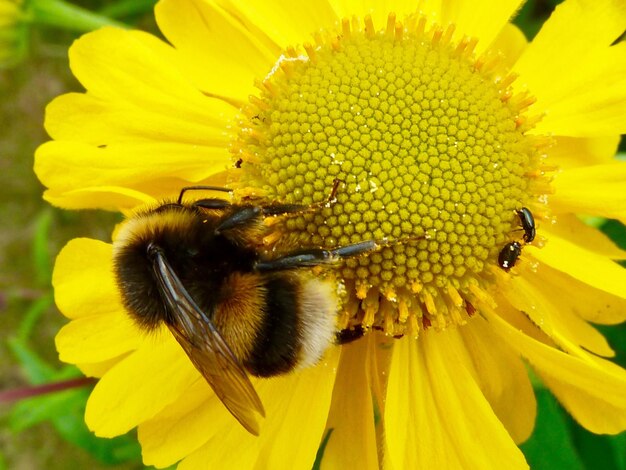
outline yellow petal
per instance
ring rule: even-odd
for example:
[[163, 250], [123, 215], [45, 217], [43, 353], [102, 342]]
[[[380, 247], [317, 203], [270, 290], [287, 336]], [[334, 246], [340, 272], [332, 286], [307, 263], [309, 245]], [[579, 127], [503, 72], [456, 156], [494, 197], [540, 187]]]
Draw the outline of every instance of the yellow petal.
[[232, 2], [228, 0], [223, 0], [218, 3], [234, 17], [240, 19], [248, 27], [247, 23], [251, 23], [266, 33], [276, 45], [283, 49], [289, 46], [294, 46], [308, 41], [312, 42], [311, 34], [320, 30], [334, 28], [337, 23], [337, 16], [326, 0], [317, 1], [309, 0], [295, 2], [287, 0], [278, 0], [271, 2], [260, 0], [254, 0], [243, 2]]
[[233, 113], [234, 109], [221, 100], [207, 96], [198, 90], [190, 80], [181, 73], [179, 59], [174, 49], [151, 35], [136, 31], [128, 31], [111, 28], [104, 28], [84, 35], [73, 44], [69, 51], [70, 65], [75, 76], [93, 96], [108, 101], [119, 101], [131, 104], [135, 107], [149, 109], [154, 113], [179, 115], [194, 123], [204, 123], [208, 126], [218, 124], [221, 119], [219, 115], [221, 111]]
[[156, 199], [141, 192], [121, 187], [109, 186], [99, 186], [67, 191], [58, 191], [48, 190], [44, 192], [44, 199], [53, 205], [67, 209], [74, 209], [97, 208], [114, 211], [125, 210], [131, 209], [143, 204], [153, 204]]
[[325, 470], [356, 468], [366, 470], [375, 470], [379, 469], [372, 397], [370, 371], [371, 354], [375, 354], [374, 349], [376, 345], [375, 334], [371, 334], [366, 337], [343, 346], [335, 384], [330, 412], [326, 426], [326, 432], [330, 432], [330, 436], [324, 452], [321, 468]]
[[545, 228], [541, 228], [541, 232], [546, 232], [548, 237], [552, 235], [556, 235], [573, 243], [587, 250], [608, 258], [617, 260], [626, 259], [626, 251], [621, 249], [607, 236], [599, 230], [586, 224], [573, 214], [560, 214], [556, 217], [558, 223], [550, 225]]
[[544, 231], [544, 235], [549, 236], [548, 241], [543, 248], [531, 251], [532, 256], [538, 260], [583, 282], [595, 288], [622, 298], [626, 298], [626, 270], [618, 264], [603, 256], [598, 255], [554, 234]]
[[521, 75], [515, 85], [521, 87], [526, 86], [538, 100], [531, 110], [535, 112], [547, 112], [545, 118], [536, 126], [535, 131], [541, 133], [549, 132], [557, 135], [582, 136], [611, 135], [626, 131], [626, 115], [622, 112], [626, 93], [626, 44], [609, 47], [611, 43], [623, 33], [626, 22], [626, 3], [619, 0], [571, 0], [559, 5], [515, 66], [515, 72]]
[[443, 332], [428, 332], [416, 340], [405, 338], [396, 342], [389, 379], [385, 419], [386, 438], [391, 463], [395, 469], [424, 468], [527, 468], [524, 457], [494, 413], [471, 373], [470, 359], [457, 331], [448, 330]]
[[[187, 181], [194, 184], [231, 166], [231, 157], [226, 150], [187, 144], [159, 142], [112, 144], [102, 148], [78, 142], [63, 142], [53, 141], [42, 145], [37, 152], [35, 170], [42, 183], [50, 188], [56, 193], [67, 194], [75, 191], [98, 187], [115, 186], [145, 192], [146, 188], [153, 188], [153, 197], [163, 196], [163, 187], [171, 187], [173, 182]], [[75, 197], [80, 205], [81, 200]]]
[[137, 207], [141, 205], [155, 205], [158, 199], [175, 199], [180, 193], [181, 189], [193, 183], [200, 185], [205, 185], [223, 187], [227, 184], [237, 180], [236, 172], [225, 171], [216, 173], [207, 178], [196, 182], [174, 178], [169, 178], [162, 180], [158, 179], [139, 185], [138, 191], [118, 186], [97, 186], [65, 191], [48, 190], [44, 192], [44, 199], [54, 205], [69, 209], [99, 208], [104, 210], [119, 211], [126, 215], [132, 215]]
[[459, 330], [472, 360], [476, 373], [477, 381], [495, 413], [511, 435], [515, 442], [519, 444], [529, 438], [534, 427], [536, 412], [536, 402], [534, 392], [525, 367], [518, 354], [514, 352], [491, 331], [488, 325], [482, 318], [477, 318]]
[[626, 44], [620, 44], [605, 50], [596, 52], [592, 58], [576, 63], [576, 71], [567, 71], [572, 80], [560, 89], [570, 94], [548, 98], [548, 93], [541, 89], [539, 95], [546, 98], [536, 103], [532, 108], [532, 112], [539, 113], [546, 112], [545, 117], [537, 124], [532, 132], [541, 134], [548, 133], [580, 137], [608, 136], [626, 132], [626, 118], [623, 112], [623, 105], [626, 100]]
[[495, 332], [526, 358], [565, 407], [583, 426], [595, 433], [616, 433], [626, 429], [626, 371], [607, 361], [595, 358], [590, 355], [584, 358], [574, 357], [533, 339], [507, 323], [493, 312], [487, 310], [485, 314]]
[[56, 346], [61, 361], [75, 364], [80, 363], [97, 363], [119, 356], [135, 349], [141, 344], [143, 335], [124, 311], [118, 311], [110, 313], [78, 318], [66, 325], [60, 330], [55, 339]]
[[[615, 354], [608, 344], [604, 336], [570, 310], [566, 301], [560, 303], [565, 293], [560, 291], [549, 291], [542, 285], [545, 275], [533, 274], [529, 272], [527, 276], [520, 276], [513, 278], [503, 293], [513, 306], [523, 312], [562, 349], [572, 353], [577, 351], [581, 346], [590, 351], [606, 357], [611, 357]], [[538, 273], [543, 266], [537, 268]]]
[[545, 291], [560, 293], [559, 303], [564, 310], [568, 310], [587, 321], [599, 324], [613, 324], [620, 323], [626, 320], [626, 299], [606, 293], [578, 280], [543, 263], [536, 269], [537, 283], [543, 286]]
[[[396, 339], [374, 332], [369, 335], [370, 340], [374, 343], [370, 348], [370, 377], [372, 392], [372, 397], [376, 407], [381, 415], [384, 415], [386, 391], [388, 382], [387, 378], [390, 370], [393, 351], [393, 345]], [[381, 426], [382, 422], [376, 425]]]
[[160, 109], [157, 102], [161, 98], [156, 93], [147, 98], [145, 105], [132, 97], [116, 98], [103, 98], [90, 94], [69, 93], [56, 98], [46, 108], [46, 129], [52, 138], [63, 141], [78, 141], [101, 147], [117, 143], [186, 144], [217, 148], [225, 146], [229, 141], [225, 131], [228, 122], [234, 114], [234, 110], [219, 100], [204, 98], [202, 114], [186, 112], [182, 103], [175, 101], [171, 105], [175, 107], [180, 104], [180, 109]]
[[174, 46], [179, 56], [186, 75], [190, 76], [197, 87], [207, 92], [223, 95], [245, 102], [252, 89], [254, 80], [262, 78], [269, 72], [281, 53], [280, 48], [274, 47], [271, 51], [262, 46], [262, 42], [238, 20], [213, 3], [201, 0], [166, 0], [158, 3], [155, 9], [156, 18], [160, 29], [166, 37]]
[[126, 357], [126, 355], [123, 355], [107, 360], [101, 362], [93, 363], [75, 364], [78, 369], [87, 377], [93, 377], [100, 378], [119, 362]]
[[549, 163], [556, 165], [561, 169], [566, 169], [608, 163], [619, 164], [619, 161], [614, 159], [620, 140], [620, 135], [612, 135], [614, 136], [589, 138], [559, 137], [555, 137], [555, 145], [548, 150]]
[[[601, 392], [608, 392], [614, 396], [621, 392], [622, 396], [626, 393], [626, 387], [624, 373], [618, 378], [612, 378], [610, 385], [604, 385], [601, 391], [593, 391], [588, 389], [588, 382], [583, 385], [576, 383], [572, 384], [567, 380], [560, 380], [559, 373], [555, 379], [553, 373], [550, 369], [549, 371], [538, 371], [539, 376], [565, 408], [583, 427], [597, 434], [617, 434], [626, 429], [626, 404], [623, 399], [615, 401], [610, 397], [606, 396]], [[603, 374], [595, 371], [590, 375], [599, 380], [606, 380]], [[587, 374], [587, 369], [580, 369], [578, 373]], [[545, 369], [550, 368], [546, 365]]]
[[170, 404], [152, 418], [138, 426], [138, 437], [142, 447], [143, 461], [145, 465], [153, 465], [160, 468], [174, 464], [196, 450], [208, 441], [239, 425], [227, 411], [205, 381], [201, 377], [186, 391], [184, 396]]
[[555, 176], [553, 183], [556, 192], [550, 199], [550, 203], [556, 212], [571, 212], [602, 216], [610, 218], [614, 218], [616, 214], [623, 213], [626, 207], [626, 163], [609, 164], [567, 169]]
[[518, 27], [508, 22], [502, 29], [493, 41], [491, 45], [491, 50], [499, 51], [502, 55], [504, 63], [508, 68], [512, 67], [526, 49], [528, 42], [523, 32]]
[[441, 24], [454, 23], [457, 27], [456, 34], [460, 36], [465, 35], [480, 39], [475, 51], [479, 54], [486, 50], [500, 33], [502, 29], [515, 14], [522, 4], [522, 0], [507, 0], [495, 2], [491, 0], [476, 0], [472, 1], [462, 0], [442, 1]]
[[122, 310], [121, 301], [112, 274], [112, 245], [91, 239], [80, 238], [71, 240], [58, 255], [55, 265], [52, 279], [56, 303], [60, 311], [67, 317], [72, 319], [82, 317], [103, 314]]
[[206, 384], [195, 384], [188, 396], [174, 402], [153, 418], [140, 426], [140, 438], [143, 449], [144, 463], [162, 466], [170, 465], [189, 455], [180, 465], [179, 469], [213, 468], [228, 469], [255, 468], [280, 468], [289, 461], [289, 468], [310, 470], [323, 434], [331, 397], [339, 353], [338, 348], [334, 348], [323, 363], [315, 367], [270, 379], [253, 379], [253, 383], [265, 407], [266, 417], [262, 423], [260, 436], [254, 437], [244, 430], [228, 412]]
[[170, 332], [163, 329], [159, 334], [144, 342], [140, 348], [118, 363], [101, 378], [88, 400], [85, 415], [85, 420], [89, 428], [97, 435], [103, 437], [111, 437], [123, 434], [139, 424], [151, 418], [166, 406], [179, 398], [200, 376]]

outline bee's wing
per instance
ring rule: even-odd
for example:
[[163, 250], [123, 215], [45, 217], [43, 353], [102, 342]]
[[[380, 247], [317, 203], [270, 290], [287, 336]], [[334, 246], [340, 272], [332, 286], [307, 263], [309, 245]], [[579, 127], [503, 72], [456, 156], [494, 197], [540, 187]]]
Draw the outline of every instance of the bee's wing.
[[212, 327], [213, 333], [200, 333], [196, 326], [193, 327], [195, 334], [210, 335], [199, 344], [194, 344], [194, 340], [189, 340], [187, 329], [179, 325], [170, 325], [170, 329], [195, 366], [203, 376], [226, 407], [237, 420], [252, 434], [259, 435], [259, 425], [256, 412], [264, 416], [263, 406], [245, 372], [232, 356], [232, 353], [217, 331]]
[[209, 318], [195, 303], [187, 291], [161, 251], [157, 249], [153, 264], [156, 276], [159, 281], [159, 287], [173, 317], [173, 323], [167, 325], [192, 362], [233, 416], [252, 434], [259, 435], [259, 425], [256, 413], [264, 416], [263, 406], [246, 372]]

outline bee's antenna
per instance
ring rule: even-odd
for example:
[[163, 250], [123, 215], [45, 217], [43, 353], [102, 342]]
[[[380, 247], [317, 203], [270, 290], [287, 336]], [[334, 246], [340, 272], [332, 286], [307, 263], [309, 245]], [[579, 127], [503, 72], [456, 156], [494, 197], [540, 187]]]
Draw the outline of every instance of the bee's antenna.
[[188, 191], [198, 190], [215, 191], [227, 192], [232, 193], [233, 189], [223, 187], [213, 186], [201, 185], [196, 186], [190, 186], [182, 188], [177, 201], [177, 204], [181, 204], [184, 193]]

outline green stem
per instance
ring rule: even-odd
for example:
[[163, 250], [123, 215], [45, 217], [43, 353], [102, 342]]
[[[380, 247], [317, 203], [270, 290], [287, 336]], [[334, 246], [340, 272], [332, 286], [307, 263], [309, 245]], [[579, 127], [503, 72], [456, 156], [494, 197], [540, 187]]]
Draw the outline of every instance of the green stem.
[[127, 26], [119, 22], [69, 3], [62, 0], [31, 0], [29, 7], [32, 23], [45, 24], [79, 32], [86, 32], [94, 30], [104, 26], [113, 26], [123, 28], [127, 28]]
[[106, 15], [107, 17], [114, 18], [125, 18], [146, 13], [153, 10], [157, 0], [121, 0], [117, 2], [109, 5], [99, 10], [100, 14]]

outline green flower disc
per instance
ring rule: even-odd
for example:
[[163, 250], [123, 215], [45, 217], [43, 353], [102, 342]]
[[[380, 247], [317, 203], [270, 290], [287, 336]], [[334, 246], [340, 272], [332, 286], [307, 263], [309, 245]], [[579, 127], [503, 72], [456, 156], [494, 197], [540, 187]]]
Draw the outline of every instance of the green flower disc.
[[[366, 20], [365, 32], [345, 30], [341, 36], [318, 37], [316, 46], [304, 46], [308, 54], [288, 51], [260, 85], [261, 93], [246, 110], [234, 151], [242, 166], [244, 184], [262, 189], [266, 198], [287, 203], [318, 204], [320, 209], [285, 218], [279, 223], [283, 242], [292, 247], [337, 247], [372, 239], [384, 246], [379, 251], [343, 262], [339, 274], [361, 300], [359, 321], [350, 324], [378, 325], [389, 333], [404, 333], [403, 322], [412, 314], [422, 321], [420, 327], [463, 322], [463, 318], [450, 310], [473, 311], [475, 285], [483, 289], [505, 243], [519, 239], [517, 210], [528, 205], [533, 195], [530, 172], [537, 167], [538, 151], [521, 118], [521, 100], [511, 96], [507, 72], [474, 57], [470, 40], [460, 44], [451, 43], [448, 33], [434, 27], [428, 32], [405, 28], [372, 33]], [[383, 300], [387, 302], [391, 320], [378, 315]], [[339, 179], [335, 202], [326, 204], [334, 184]]]

